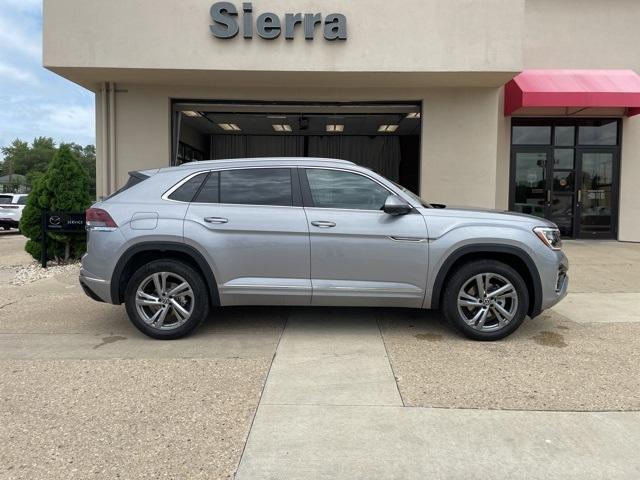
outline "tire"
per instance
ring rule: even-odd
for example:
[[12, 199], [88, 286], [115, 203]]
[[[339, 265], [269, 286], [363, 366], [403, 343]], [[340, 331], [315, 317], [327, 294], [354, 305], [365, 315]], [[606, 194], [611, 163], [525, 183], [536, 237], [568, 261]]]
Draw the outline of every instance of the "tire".
[[480, 260], [467, 263], [458, 268], [448, 280], [443, 295], [443, 312], [449, 323], [467, 337], [476, 340], [490, 341], [502, 339], [514, 332], [524, 321], [529, 304], [529, 293], [525, 282], [519, 273], [507, 264], [493, 260]]
[[195, 269], [184, 263], [174, 260], [155, 260], [141, 267], [131, 276], [125, 291], [125, 304], [127, 313], [133, 325], [143, 333], [155, 339], [176, 339], [186, 336], [203, 323], [209, 313], [210, 300], [204, 279]]

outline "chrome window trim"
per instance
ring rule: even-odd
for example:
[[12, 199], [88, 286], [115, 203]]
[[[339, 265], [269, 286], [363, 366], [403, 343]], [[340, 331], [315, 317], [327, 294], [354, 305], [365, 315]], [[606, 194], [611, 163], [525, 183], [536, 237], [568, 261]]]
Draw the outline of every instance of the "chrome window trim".
[[376, 183], [386, 190], [390, 194], [397, 195], [413, 207], [417, 208], [414, 202], [404, 196], [404, 192], [400, 191], [396, 191], [391, 187], [374, 178], [368, 174], [360, 171], [347, 168], [328, 166], [319, 166], [291, 165], [285, 164], [283, 165], [243, 166], [222, 166], [218, 168], [210, 168], [203, 170], [199, 170], [191, 174], [179, 181], [167, 190], [161, 197], [161, 199], [170, 202], [181, 204], [210, 205], [234, 205], [257, 206], [295, 208], [314, 208], [326, 210], [346, 210], [358, 212], [362, 212], [366, 211], [375, 212], [379, 210], [361, 209], [348, 209], [338, 208], [316, 207], [285, 206], [277, 205], [245, 204], [231, 204], [217, 203], [195, 202], [186, 202], [167, 198], [177, 189], [192, 178], [200, 174], [214, 172], [233, 170], [262, 169], [280, 169], [287, 168], [291, 169], [295, 168], [305, 170], [309, 169], [342, 171], [362, 176]]
[[206, 173], [227, 171], [230, 170], [267, 169], [289, 169], [297, 167], [282, 165], [284, 166], [247, 166], [229, 167], [211, 168], [204, 170], [200, 170], [187, 176], [171, 187], [161, 196], [161, 199], [170, 202], [183, 204], [208, 205], [236, 205], [255, 206], [274, 207], [297, 208], [303, 208], [298, 206], [254, 204], [234, 204], [220, 203], [198, 202], [186, 202], [168, 198], [172, 193], [192, 178], [200, 174]]

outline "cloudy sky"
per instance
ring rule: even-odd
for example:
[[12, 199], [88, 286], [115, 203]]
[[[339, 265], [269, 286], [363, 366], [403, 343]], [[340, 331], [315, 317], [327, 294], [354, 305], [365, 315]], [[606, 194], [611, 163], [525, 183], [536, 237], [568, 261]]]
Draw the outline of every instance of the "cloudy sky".
[[42, 67], [42, 0], [0, 0], [0, 146], [5, 146], [16, 138], [29, 141], [38, 136], [52, 136], [56, 141], [74, 142], [82, 144], [95, 143], [94, 94], [58, 76]]

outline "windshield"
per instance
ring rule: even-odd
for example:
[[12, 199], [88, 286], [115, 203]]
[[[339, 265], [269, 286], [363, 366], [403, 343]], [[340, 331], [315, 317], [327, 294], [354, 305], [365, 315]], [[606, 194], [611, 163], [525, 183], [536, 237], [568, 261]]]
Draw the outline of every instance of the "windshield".
[[401, 190], [408, 196], [413, 200], [419, 203], [424, 207], [427, 208], [431, 208], [431, 205], [427, 202], [422, 199], [414, 193], [406, 188], [394, 182], [392, 182], [393, 184]]

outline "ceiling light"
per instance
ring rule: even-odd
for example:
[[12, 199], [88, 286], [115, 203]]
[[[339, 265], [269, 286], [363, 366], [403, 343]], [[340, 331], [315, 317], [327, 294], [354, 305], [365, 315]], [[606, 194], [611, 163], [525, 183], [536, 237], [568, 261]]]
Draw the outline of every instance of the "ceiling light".
[[227, 131], [240, 131], [241, 129], [237, 124], [231, 123], [219, 123], [218, 126], [224, 130]]
[[197, 117], [201, 116], [199, 112], [193, 111], [182, 111], [182, 112], [185, 116], [192, 117]]
[[285, 124], [273, 124], [272, 127], [276, 132], [290, 132], [293, 130], [292, 129], [291, 125]]
[[343, 132], [344, 130], [344, 124], [327, 124], [326, 127], [326, 131], [329, 132]]
[[392, 133], [396, 131], [400, 125], [396, 124], [385, 125], [387, 124], [383, 125], [379, 125], [378, 132], [385, 133]]
[[411, 112], [406, 115], [407, 120], [408, 119], [417, 119], [421, 118], [421, 113], [419, 112]]
[[267, 117], [265, 118], [272, 119], [285, 119], [288, 117], [285, 115], [267, 115]]

